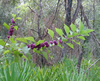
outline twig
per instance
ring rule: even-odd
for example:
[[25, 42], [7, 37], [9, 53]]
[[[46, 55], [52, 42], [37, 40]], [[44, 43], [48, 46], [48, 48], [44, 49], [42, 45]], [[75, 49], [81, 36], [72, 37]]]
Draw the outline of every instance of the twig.
[[54, 20], [55, 20], [58, 8], [60, 1], [61, 0], [58, 0], [56, 9], [54, 17], [51, 24], [52, 25]]
[[86, 69], [88, 70], [85, 70], [83, 74], [87, 73], [85, 72], [87, 71], [99, 61], [100, 59], [100, 58], [94, 62], [89, 68]]
[[37, 12], [33, 10], [30, 6], [28, 6], [31, 11], [32, 12], [33, 12], [38, 16]]
[[39, 32], [33, 29], [30, 29], [33, 31], [37, 33]]

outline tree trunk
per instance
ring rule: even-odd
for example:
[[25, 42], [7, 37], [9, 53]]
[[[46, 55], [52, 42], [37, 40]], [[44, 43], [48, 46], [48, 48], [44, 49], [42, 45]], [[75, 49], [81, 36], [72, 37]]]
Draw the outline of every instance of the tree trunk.
[[[71, 8], [72, 8], [72, 0], [68, 0], [68, 4], [67, 4], [67, 1], [66, 0], [63, 1], [65, 2], [65, 12], [66, 12], [65, 23], [70, 28], [70, 24], [71, 24]], [[66, 57], [66, 54], [69, 52], [70, 49], [68, 49], [69, 47], [65, 43], [62, 44], [65, 47], [62, 49], [62, 56], [61, 55], [62, 58], [61, 61], [62, 61], [63, 57]], [[63, 31], [66, 36], [66, 34], [64, 28], [63, 28]], [[68, 5], [68, 7], [66, 7]], [[66, 5], [67, 4], [67, 5]]]

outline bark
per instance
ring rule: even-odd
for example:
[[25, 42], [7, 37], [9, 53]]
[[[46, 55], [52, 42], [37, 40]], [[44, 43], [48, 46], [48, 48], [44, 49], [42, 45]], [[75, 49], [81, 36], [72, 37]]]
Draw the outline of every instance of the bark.
[[[83, 52], [81, 51], [78, 58], [77, 68], [78, 70], [78, 74], [80, 71], [81, 61], [83, 56]], [[82, 47], [82, 49], [83, 49], [83, 48]]]
[[72, 4], [72, 0], [68, 0], [68, 7], [66, 9], [66, 2], [65, 5], [65, 9], [66, 13], [65, 24], [68, 26], [70, 26], [71, 22], [71, 12]]
[[73, 25], [74, 24], [79, 12], [81, 3], [81, 0], [77, 0], [77, 7], [74, 14], [72, 20]]
[[[70, 24], [71, 24], [71, 8], [72, 8], [72, 0], [68, 0], [68, 4], [67, 4], [67, 1], [66, 0], [63, 1], [65, 2], [65, 12], [66, 12], [65, 23], [69, 28], [72, 29], [70, 28]], [[65, 47], [62, 49], [62, 55], [61, 56], [62, 58], [61, 58], [61, 62], [64, 57], [66, 57], [66, 54], [69, 52], [70, 49], [69, 48], [64, 42], [62, 45]], [[63, 31], [66, 36], [66, 33], [63, 27]], [[67, 5], [68, 5], [68, 6]]]

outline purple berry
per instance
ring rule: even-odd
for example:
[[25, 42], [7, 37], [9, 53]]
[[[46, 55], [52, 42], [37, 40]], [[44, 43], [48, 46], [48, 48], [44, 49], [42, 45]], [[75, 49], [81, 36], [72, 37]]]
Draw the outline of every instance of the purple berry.
[[10, 37], [8, 34], [7, 36], [8, 40]]
[[42, 48], [43, 47], [46, 45], [43, 43], [40, 44]]
[[9, 31], [8, 33], [11, 37], [13, 34], [13, 32]]
[[35, 48], [35, 44], [31, 44], [31, 49], [34, 49]]
[[14, 29], [14, 26], [12, 25], [9, 27], [12, 29]]
[[10, 27], [9, 31], [12, 32], [15, 30], [11, 28]]
[[30, 45], [27, 45], [28, 48], [30, 48]]
[[46, 47], [49, 47], [49, 44], [46, 44]]
[[49, 43], [46, 41], [43, 43], [46, 45]]
[[47, 41], [46, 41], [43, 43], [47, 46], [45, 47], [49, 47], [49, 45]]
[[62, 43], [62, 40], [59, 40], [59, 43]]
[[53, 41], [56, 46], [58, 44], [56, 40]]
[[35, 47], [38, 48], [38, 51], [41, 47], [41, 45], [40, 44]]
[[12, 21], [11, 21], [14, 25], [15, 22], [13, 18], [12, 17]]
[[50, 40], [50, 44], [53, 44], [52, 40], [51, 42]]

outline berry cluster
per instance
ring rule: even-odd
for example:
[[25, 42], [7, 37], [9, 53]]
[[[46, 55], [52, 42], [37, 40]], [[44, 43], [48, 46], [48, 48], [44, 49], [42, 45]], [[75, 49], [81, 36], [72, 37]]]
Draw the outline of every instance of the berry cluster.
[[[49, 44], [46, 40], [45, 42], [38, 45], [33, 44], [29, 45], [27, 45], [27, 47], [32, 49], [37, 48], [38, 50], [42, 47], [49, 47]], [[51, 46], [53, 44], [57, 45], [58, 44], [56, 40], [52, 41], [50, 41]], [[62, 42], [62, 40], [59, 40], [60, 45]]]
[[[8, 40], [9, 39], [11, 35], [12, 36], [13, 35], [14, 27], [15, 26], [11, 25], [8, 32], [9, 35], [7, 35]], [[13, 18], [12, 19], [11, 23], [14, 24], [15, 24], [15, 22]]]

